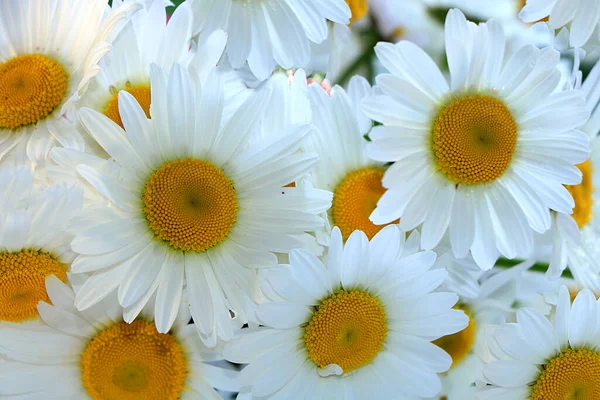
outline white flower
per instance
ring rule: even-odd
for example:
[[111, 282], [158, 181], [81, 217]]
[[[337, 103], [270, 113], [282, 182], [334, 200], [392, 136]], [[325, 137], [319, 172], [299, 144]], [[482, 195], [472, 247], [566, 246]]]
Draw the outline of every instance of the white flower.
[[586, 399], [600, 398], [600, 326], [597, 322], [600, 318], [600, 310], [597, 302], [591, 291], [585, 289], [579, 293], [571, 306], [569, 290], [564, 286], [560, 288], [556, 309], [550, 321], [534, 309], [524, 308], [517, 311], [517, 322], [502, 325], [490, 333], [488, 344], [493, 359], [484, 367], [483, 374], [489, 385], [478, 393], [478, 399], [520, 399], [543, 400], [577, 398]]
[[284, 0], [257, 1], [237, 0], [192, 0], [196, 26], [195, 33], [200, 32], [200, 40], [219, 28], [228, 32], [229, 38], [225, 52], [234, 69], [240, 68], [247, 62], [253, 73], [260, 79], [266, 79], [278, 64], [286, 69], [306, 65], [309, 59], [310, 51], [309, 42], [320, 43], [328, 37], [328, 29], [327, 20], [348, 25], [351, 12], [345, 0], [306, 0], [302, 1]]
[[467, 325], [468, 319], [462, 311], [451, 309], [459, 298], [453, 293], [431, 293], [448, 277], [444, 270], [430, 270], [435, 260], [435, 252], [419, 252], [419, 248], [405, 245], [403, 233], [394, 225], [383, 229], [369, 242], [364, 233], [356, 230], [343, 245], [341, 232], [337, 228], [333, 230], [326, 267], [319, 259], [303, 250], [290, 251], [290, 264], [266, 271], [262, 286], [274, 302], [259, 305], [257, 312], [258, 319], [265, 327], [244, 329], [225, 348], [226, 359], [239, 363], [250, 363], [240, 372], [239, 383], [257, 398], [303, 399], [346, 398], [350, 392], [357, 398], [371, 398], [375, 389], [379, 398], [409, 399], [436, 395], [441, 389], [438, 373], [447, 370], [452, 362], [448, 354], [430, 342], [442, 336], [459, 331]]
[[76, 304], [79, 309], [87, 309], [118, 288], [118, 300], [124, 308], [124, 319], [131, 322], [153, 294], [157, 293], [155, 321], [159, 332], [168, 332], [176, 316], [185, 283], [189, 293], [191, 312], [202, 339], [209, 345], [215, 345], [218, 338], [231, 339], [235, 329], [248, 321], [255, 300], [261, 299], [257, 284], [257, 269], [277, 264], [274, 252], [286, 253], [293, 248], [302, 246], [304, 238], [312, 238], [307, 232], [322, 227], [322, 219], [315, 215], [330, 207], [331, 193], [323, 191], [282, 187], [304, 176], [318, 160], [316, 154], [296, 152], [311, 129], [309, 125], [299, 125], [256, 146], [247, 146], [248, 139], [255, 131], [269, 94], [265, 92], [252, 97], [220, 128], [224, 104], [221, 75], [214, 74], [200, 90], [183, 66], [175, 63], [169, 75], [154, 65], [151, 72], [151, 117], [149, 121], [133, 96], [125, 91], [119, 92], [119, 108], [125, 131], [104, 115], [85, 108], [80, 111], [83, 125], [115, 161], [119, 171], [118, 178], [104, 174], [90, 165], [79, 165], [76, 170], [112, 204], [104, 209], [88, 211], [88, 226], [75, 236], [72, 247], [79, 255], [72, 267], [75, 273], [94, 272], [77, 295]]
[[0, 15], [0, 94], [0, 159], [13, 149], [19, 162], [25, 162], [27, 158], [35, 164], [44, 164], [47, 154], [57, 143], [65, 147], [84, 148], [84, 141], [74, 130], [62, 127], [61, 117], [66, 113], [73, 110], [74, 104], [85, 91], [89, 82], [97, 72], [99, 60], [109, 51], [116, 24], [140, 6], [136, 3], [129, 3], [105, 15], [108, 3], [104, 0], [90, 0], [84, 3], [76, 0], [4, 0]]
[[218, 350], [206, 348], [200, 340], [193, 325], [188, 325], [190, 316], [186, 306], [182, 307], [177, 321], [171, 330], [163, 334], [158, 333], [152, 321], [152, 313], [145, 310], [141, 318], [129, 324], [121, 320], [122, 311], [114, 295], [88, 310], [79, 313], [73, 305], [75, 292], [52, 275], [46, 279], [46, 286], [52, 305], [42, 301], [37, 306], [43, 323], [0, 323], [0, 351], [6, 354], [8, 360], [0, 365], [0, 373], [3, 383], [0, 387], [0, 396], [45, 399], [112, 399], [129, 400], [222, 399], [212, 387], [232, 391], [237, 391], [236, 372], [207, 363], [223, 359]]
[[589, 152], [587, 136], [575, 129], [586, 121], [589, 115], [583, 94], [578, 90], [558, 91], [557, 86], [561, 77], [558, 69], [559, 53], [550, 48], [540, 50], [530, 45], [505, 55], [505, 41], [502, 28], [493, 20], [478, 26], [467, 21], [459, 10], [450, 10], [446, 25], [446, 44], [451, 80], [450, 86], [433, 61], [420, 49], [410, 42], [401, 42], [395, 45], [380, 43], [376, 48], [379, 59], [391, 73], [378, 76], [377, 82], [384, 94], [364, 101], [365, 113], [385, 125], [373, 129], [369, 135], [372, 141], [367, 146], [368, 157], [381, 162], [394, 162], [382, 179], [386, 189], [370, 219], [377, 224], [388, 223], [400, 218], [400, 227], [407, 231], [421, 225], [422, 245], [425, 249], [433, 249], [448, 230], [453, 251], [459, 259], [470, 252], [483, 270], [491, 268], [499, 253], [509, 258], [530, 254], [533, 246], [533, 231], [544, 232], [551, 226], [550, 209], [569, 214], [575, 203], [563, 184], [579, 184], [582, 175], [574, 165], [587, 159]]

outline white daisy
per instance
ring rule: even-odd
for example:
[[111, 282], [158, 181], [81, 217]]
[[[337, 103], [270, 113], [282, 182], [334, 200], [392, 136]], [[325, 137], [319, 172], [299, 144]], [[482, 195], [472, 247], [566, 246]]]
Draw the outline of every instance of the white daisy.
[[78, 312], [73, 305], [75, 294], [73, 290], [52, 275], [46, 279], [46, 288], [53, 305], [41, 301], [37, 307], [43, 323], [0, 323], [0, 350], [6, 353], [8, 361], [0, 365], [0, 374], [3, 383], [0, 387], [0, 397], [39, 399], [149, 400], [222, 399], [213, 388], [237, 391], [236, 372], [207, 363], [223, 359], [218, 350], [206, 348], [199, 339], [193, 325], [188, 325], [190, 316], [185, 307], [181, 309], [178, 319], [172, 329], [164, 334], [158, 333], [152, 320], [152, 313], [143, 312], [140, 318], [129, 325], [121, 319], [122, 311], [114, 295], [85, 312]]
[[542, 20], [546, 20], [551, 29], [556, 30], [566, 26], [570, 29], [570, 45], [573, 47], [583, 47], [591, 38], [596, 41], [600, 40], [600, 2], [593, 0], [581, 0], [575, 3], [569, 0], [528, 0], [518, 16], [525, 22], [534, 22]]
[[[589, 115], [583, 94], [578, 90], [558, 91], [557, 86], [561, 78], [558, 68], [559, 54], [553, 48], [538, 49], [530, 45], [505, 55], [505, 43], [502, 28], [493, 20], [478, 26], [467, 21], [459, 10], [450, 10], [446, 25], [446, 44], [451, 80], [450, 86], [435, 64], [421, 49], [408, 41], [395, 44], [379, 43], [376, 48], [379, 59], [391, 73], [378, 76], [377, 83], [385, 94], [367, 99], [364, 103], [365, 113], [385, 125], [373, 128], [367, 148], [368, 157], [381, 162], [394, 162], [382, 179], [386, 189], [370, 219], [377, 224], [388, 223], [399, 218], [401, 228], [407, 231], [421, 225], [422, 245], [426, 250], [435, 247], [448, 230], [453, 251], [459, 259], [471, 251], [476, 262], [484, 269], [492, 268], [499, 253], [509, 258], [530, 254], [533, 246], [533, 231], [544, 232], [551, 226], [549, 209], [569, 214], [575, 203], [563, 184], [579, 184], [582, 175], [574, 165], [587, 159], [589, 152], [587, 136], [575, 129], [586, 121]], [[407, 210], [419, 210], [418, 215], [409, 214]]]
[[250, 363], [241, 372], [239, 382], [243, 388], [250, 388], [255, 398], [338, 399], [371, 398], [375, 389], [379, 398], [404, 399], [436, 395], [441, 387], [437, 373], [447, 370], [452, 362], [448, 354], [429, 342], [442, 336], [459, 331], [467, 326], [468, 319], [462, 311], [451, 309], [459, 298], [453, 293], [431, 293], [447, 276], [444, 270], [429, 271], [435, 260], [435, 253], [405, 246], [404, 235], [395, 225], [382, 230], [369, 242], [365, 234], [359, 231], [353, 233], [344, 246], [340, 229], [333, 230], [326, 268], [319, 259], [303, 250], [292, 250], [289, 264], [265, 272], [263, 287], [275, 301], [258, 306], [257, 315], [264, 327], [244, 329], [225, 348], [226, 359], [238, 363]]
[[73, 109], [74, 104], [85, 91], [89, 82], [98, 71], [98, 62], [109, 50], [116, 24], [140, 6], [136, 3], [129, 3], [113, 11], [105, 17], [108, 3], [104, 0], [91, 0], [84, 3], [76, 0], [7, 0], [2, 2], [2, 11], [0, 15], [0, 101], [0, 158], [13, 149], [24, 162], [26, 155], [34, 164], [43, 164], [50, 149], [58, 143], [65, 147], [84, 148], [84, 141], [70, 129], [63, 129], [60, 125], [61, 116]]
[[478, 393], [478, 399], [537, 400], [570, 399], [600, 399], [600, 326], [598, 322], [600, 315], [599, 304], [590, 290], [584, 290], [579, 293], [571, 306], [569, 291], [564, 285], [559, 292], [556, 309], [550, 320], [534, 309], [524, 308], [517, 311], [517, 322], [503, 325], [491, 332], [488, 344], [493, 359], [483, 368], [483, 374], [489, 384]]
[[240, 68], [247, 62], [253, 73], [261, 80], [266, 79], [278, 64], [286, 69], [306, 65], [309, 60], [310, 49], [309, 42], [320, 43], [326, 39], [328, 34], [327, 20], [348, 25], [351, 14], [350, 9], [344, 0], [313, 0], [297, 1], [287, 0], [255, 1], [225, 0], [192, 0], [191, 5], [194, 11], [196, 28], [193, 33], [200, 33], [200, 41], [215, 30], [222, 29], [228, 33], [229, 38], [225, 52], [234, 69]]
[[0, 202], [0, 321], [23, 322], [37, 317], [36, 305], [41, 300], [48, 300], [45, 288], [45, 278], [50, 275], [56, 275], [59, 279], [66, 281], [68, 268], [75, 256], [71, 251], [69, 245], [73, 236], [69, 233], [70, 224], [81, 208], [82, 202], [81, 188], [57, 184], [45, 189], [34, 186], [31, 173], [24, 169], [5, 168], [0, 170], [0, 192], [4, 194]]
[[76, 170], [112, 204], [87, 217], [90, 225], [75, 237], [71, 248], [80, 255], [73, 263], [74, 273], [94, 272], [77, 295], [76, 304], [80, 310], [89, 308], [117, 288], [126, 321], [132, 321], [153, 293], [157, 292], [156, 321], [159, 332], [168, 332], [176, 316], [184, 283], [189, 291], [191, 312], [201, 337], [210, 345], [215, 345], [218, 337], [226, 340], [232, 338], [235, 328], [247, 322], [254, 299], [259, 299], [256, 269], [276, 264], [275, 252], [285, 253], [303, 243], [300, 237], [322, 226], [322, 219], [315, 215], [330, 207], [331, 193], [323, 191], [282, 187], [306, 174], [318, 160], [316, 154], [296, 152], [311, 129], [309, 125], [298, 125], [289, 129], [287, 133], [253, 146], [245, 146], [255, 130], [269, 93], [265, 92], [251, 97], [224, 126], [220, 128], [223, 109], [222, 80], [215, 76], [200, 90], [183, 66], [175, 63], [169, 75], [154, 65], [151, 72], [151, 120], [147, 119], [141, 107], [127, 91], [119, 92], [119, 108], [125, 131], [107, 117], [93, 110], [84, 108], [80, 112], [83, 125], [115, 161], [119, 170], [118, 178], [105, 174], [89, 165], [79, 165]]

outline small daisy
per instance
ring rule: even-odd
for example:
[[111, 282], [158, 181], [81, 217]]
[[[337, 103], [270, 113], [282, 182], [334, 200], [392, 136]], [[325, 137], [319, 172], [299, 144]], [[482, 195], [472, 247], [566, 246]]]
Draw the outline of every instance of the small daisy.
[[77, 135], [70, 135], [75, 131], [60, 128], [59, 119], [74, 108], [74, 104], [85, 91], [89, 82], [98, 71], [98, 61], [110, 50], [110, 40], [114, 35], [115, 25], [140, 6], [136, 3], [129, 3], [112, 11], [104, 19], [107, 8], [106, 0], [91, 0], [84, 3], [76, 0], [4, 0], [0, 17], [0, 114], [0, 158], [13, 149], [24, 162], [26, 157], [35, 164], [43, 164], [50, 149], [58, 143], [63, 146], [84, 149], [83, 139]]
[[320, 43], [326, 39], [329, 33], [327, 20], [348, 25], [351, 15], [350, 9], [344, 0], [312, 0], [296, 1], [290, 0], [254, 1], [224, 0], [194, 0], [190, 3], [194, 11], [196, 27], [194, 33], [200, 32], [200, 41], [215, 30], [222, 29], [228, 33], [229, 38], [225, 52], [231, 65], [236, 69], [241, 68], [247, 62], [253, 73], [261, 80], [267, 79], [278, 64], [286, 69], [306, 65], [309, 60], [310, 48], [309, 42]]
[[107, 175], [90, 165], [79, 165], [76, 170], [112, 204], [87, 217], [94, 225], [78, 233], [72, 243], [73, 250], [80, 254], [72, 265], [75, 273], [94, 272], [77, 295], [76, 306], [81, 310], [87, 309], [116, 289], [126, 322], [132, 321], [153, 294], [157, 293], [155, 320], [160, 333], [169, 330], [177, 314], [184, 283], [189, 291], [191, 312], [201, 337], [208, 345], [215, 345], [218, 337], [227, 340], [232, 338], [235, 329], [248, 321], [253, 300], [260, 299], [256, 270], [276, 264], [275, 252], [286, 253], [293, 248], [302, 247], [304, 232], [320, 228], [323, 223], [318, 214], [330, 207], [331, 193], [324, 191], [282, 187], [308, 173], [318, 159], [316, 154], [298, 152], [305, 136], [312, 132], [309, 124], [297, 125], [259, 145], [247, 146], [248, 139], [255, 131], [269, 95], [268, 91], [253, 96], [220, 128], [224, 102], [221, 80], [215, 75], [200, 90], [183, 66], [175, 64], [168, 75], [163, 69], [153, 65], [151, 72], [152, 103], [149, 120], [133, 96], [124, 90], [119, 93], [119, 109], [125, 130], [104, 115], [84, 107], [80, 112], [83, 125], [115, 161], [119, 174]]
[[0, 397], [39, 399], [148, 400], [203, 399], [217, 400], [221, 398], [213, 388], [237, 391], [236, 372], [207, 363], [223, 359], [217, 349], [206, 348], [199, 339], [193, 325], [188, 325], [190, 316], [185, 307], [180, 310], [179, 317], [171, 330], [162, 334], [157, 331], [152, 320], [152, 313], [143, 312], [140, 318], [130, 324], [121, 319], [122, 312], [115, 297], [108, 298], [90, 310], [79, 312], [73, 306], [75, 295], [72, 289], [54, 276], [46, 278], [46, 288], [53, 305], [40, 301], [37, 307], [43, 323], [0, 323], [0, 352], [6, 352], [8, 361], [0, 365], [0, 375], [3, 383], [0, 387]]
[[444, 270], [430, 270], [435, 260], [435, 253], [406, 248], [403, 233], [394, 225], [383, 229], [369, 242], [365, 234], [359, 231], [354, 232], [344, 246], [340, 229], [333, 229], [326, 268], [319, 259], [303, 250], [292, 250], [289, 264], [265, 272], [263, 287], [275, 301], [258, 306], [257, 315], [263, 327], [244, 329], [225, 347], [225, 357], [232, 362], [250, 364], [241, 371], [239, 384], [256, 398], [338, 399], [371, 398], [375, 389], [379, 398], [409, 399], [436, 395], [441, 389], [438, 373], [448, 370], [452, 362], [448, 354], [430, 342], [436, 338], [465, 329], [469, 320], [462, 311], [451, 309], [459, 298], [453, 293], [431, 293], [448, 277]]
[[45, 286], [45, 278], [51, 274], [66, 282], [68, 268], [75, 256], [71, 251], [69, 246], [72, 236], [69, 231], [73, 216], [77, 215], [82, 206], [82, 196], [81, 189], [75, 186], [69, 187], [57, 184], [45, 189], [34, 187], [31, 173], [24, 169], [5, 168], [0, 170], [0, 192], [4, 194], [0, 202], [0, 321], [22, 322], [37, 318], [37, 303], [41, 300], [48, 301]]
[[[367, 150], [369, 157], [380, 162], [394, 162], [382, 179], [386, 190], [370, 218], [377, 225], [399, 220], [401, 228], [407, 232], [421, 224], [422, 246], [426, 249], [434, 248], [448, 230], [452, 248], [458, 258], [464, 257], [470, 250], [477, 264], [484, 269], [491, 269], [499, 253], [508, 258], [531, 253], [533, 245], [533, 231], [544, 232], [551, 227], [550, 209], [569, 214], [575, 203], [564, 185], [580, 183], [581, 173], [574, 165], [586, 160], [589, 154], [587, 136], [575, 129], [586, 121], [589, 115], [583, 93], [577, 90], [557, 91], [561, 76], [558, 69], [559, 53], [552, 48], [538, 49], [530, 45], [505, 55], [505, 41], [502, 29], [494, 20], [478, 25], [468, 22], [459, 10], [450, 10], [446, 24], [446, 46], [451, 78], [450, 86], [430, 57], [413, 44], [405, 41], [395, 44], [379, 43], [376, 48], [378, 57], [391, 74], [379, 75], [377, 82], [384, 94], [367, 99], [364, 103], [365, 113], [384, 125], [372, 130]], [[418, 210], [417, 216], [407, 210]]]
[[560, 289], [556, 309], [550, 320], [534, 309], [524, 308], [517, 311], [517, 322], [502, 325], [492, 332], [488, 344], [493, 359], [483, 368], [483, 375], [489, 384], [478, 392], [478, 399], [552, 400], [573, 399], [600, 399], [600, 331], [598, 323], [600, 312], [597, 301], [591, 291], [585, 289], [579, 293], [571, 305], [569, 291], [564, 285]]

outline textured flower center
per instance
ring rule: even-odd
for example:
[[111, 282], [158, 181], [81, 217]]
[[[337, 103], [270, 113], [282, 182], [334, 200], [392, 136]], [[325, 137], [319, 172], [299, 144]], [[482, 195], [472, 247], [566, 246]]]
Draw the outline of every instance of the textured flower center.
[[51, 114], [65, 99], [68, 85], [68, 77], [62, 65], [58, 62], [46, 56], [38, 54], [29, 54], [17, 56], [0, 64], [0, 128], [14, 129], [35, 123]]
[[569, 349], [552, 358], [542, 369], [538, 378], [532, 386], [531, 400], [591, 400], [600, 399], [600, 353], [584, 348], [579, 349]]
[[166, 242], [177, 250], [202, 252], [225, 241], [235, 222], [238, 210], [237, 195], [232, 181], [218, 168], [209, 162], [196, 159], [179, 159], [174, 161], [167, 162], [154, 172], [148, 180], [143, 194], [144, 212], [155, 237]]
[[[133, 87], [129, 87], [124, 90], [129, 93], [135, 98], [145, 113], [147, 118], [150, 118], [150, 112], [151, 94], [150, 87], [146, 85], [141, 85]], [[124, 126], [120, 115], [118, 103], [118, 93], [116, 93], [109, 101], [104, 110], [104, 114], [124, 129]]]
[[593, 173], [592, 165], [590, 160], [589, 160], [577, 165], [582, 173], [582, 182], [577, 185], [570, 185], [566, 187], [572, 196], [575, 202], [575, 205], [572, 216], [580, 228], [586, 225], [592, 219], [593, 193], [593, 181], [592, 177]]
[[68, 266], [62, 263], [47, 253], [30, 250], [23, 250], [19, 252], [7, 253], [0, 253], [0, 321], [22, 322], [38, 316], [37, 305], [39, 301], [50, 302], [46, 291], [45, 280], [47, 276], [53, 275], [66, 282], [66, 273]]
[[368, 0], [345, 0], [349, 7], [352, 15], [350, 21], [353, 22], [362, 18], [368, 11]]
[[[384, 174], [384, 170], [379, 168], [363, 168], [356, 171], [349, 173], [335, 189], [331, 211], [331, 215], [335, 226], [338, 226], [345, 241], [354, 230], [362, 230], [370, 240], [386, 225], [376, 225], [368, 219], [370, 215], [376, 207], [378, 201], [385, 192], [381, 182], [382, 178]], [[390, 223], [399, 223], [398, 219]]]
[[494, 181], [503, 174], [510, 164], [516, 145], [518, 133], [517, 125], [510, 111], [503, 102], [496, 98], [485, 95], [468, 95], [461, 97], [455, 98], [439, 112], [434, 121], [432, 132], [432, 144], [434, 156], [438, 169], [449, 179], [457, 184], [474, 185]]
[[452, 358], [452, 368], [460, 364], [473, 349], [476, 337], [476, 325], [473, 317], [469, 310], [465, 308], [456, 307], [454, 308], [462, 309], [469, 318], [468, 326], [461, 331], [450, 335], [444, 336], [432, 342], [447, 352]]
[[130, 324], [118, 323], [102, 331], [89, 341], [81, 359], [82, 383], [88, 394], [93, 400], [172, 400], [179, 399], [187, 377], [188, 370], [184, 352], [181, 346], [171, 334], [159, 334], [153, 323], [137, 320]]
[[382, 348], [387, 335], [387, 320], [385, 310], [378, 298], [360, 290], [341, 290], [319, 303], [317, 307], [305, 329], [304, 340], [309, 357], [318, 367], [323, 368], [331, 364], [335, 364], [341, 367], [344, 373], [348, 373], [373, 361]]

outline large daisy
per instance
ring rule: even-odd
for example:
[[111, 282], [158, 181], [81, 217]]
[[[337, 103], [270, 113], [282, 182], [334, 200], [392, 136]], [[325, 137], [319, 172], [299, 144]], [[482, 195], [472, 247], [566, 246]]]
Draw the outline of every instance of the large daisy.
[[[364, 103], [366, 114], [384, 125], [373, 129], [367, 149], [368, 157], [381, 162], [395, 162], [383, 176], [383, 186], [387, 189], [370, 218], [376, 224], [388, 223], [400, 218], [401, 228], [409, 230], [421, 225], [422, 244], [425, 249], [434, 248], [448, 230], [455, 256], [464, 257], [470, 250], [478, 265], [485, 269], [491, 268], [499, 253], [509, 258], [530, 253], [533, 246], [533, 231], [544, 232], [551, 227], [550, 209], [569, 214], [575, 203], [564, 185], [580, 183], [581, 173], [574, 165], [586, 160], [589, 154], [587, 136], [575, 129], [586, 121], [589, 115], [583, 93], [577, 90], [559, 91], [557, 86], [562, 76], [558, 69], [559, 53], [552, 48], [538, 49], [530, 45], [505, 54], [505, 41], [502, 29], [494, 20], [478, 25], [468, 22], [459, 10], [450, 10], [446, 24], [446, 47], [451, 80], [449, 85], [434, 63], [421, 49], [408, 41], [395, 44], [379, 43], [376, 48], [378, 58], [391, 73], [381, 75], [376, 79], [384, 94], [367, 99]], [[407, 210], [419, 210], [417, 218]]]
[[447, 276], [444, 270], [430, 270], [435, 260], [435, 253], [418, 251], [418, 240], [413, 241], [417, 246], [405, 246], [404, 235], [395, 225], [382, 230], [369, 242], [365, 234], [359, 231], [354, 232], [344, 246], [339, 228], [333, 230], [326, 267], [319, 259], [303, 250], [291, 251], [289, 264], [265, 272], [263, 287], [273, 302], [262, 304], [257, 308], [257, 315], [263, 327], [244, 329], [225, 347], [225, 356], [230, 361], [250, 364], [241, 371], [239, 382], [244, 390], [250, 390], [255, 398], [337, 399], [370, 398], [376, 389], [378, 398], [409, 399], [436, 395], [441, 389], [438, 373], [450, 368], [451, 360], [447, 353], [430, 342], [435, 339], [467, 327], [468, 319], [462, 311], [451, 309], [459, 298], [453, 293], [431, 293]]
[[71, 135], [76, 131], [60, 128], [59, 121], [64, 114], [73, 109], [74, 104], [85, 91], [89, 82], [98, 71], [98, 62], [109, 50], [117, 23], [140, 6], [136, 3], [131, 2], [107, 14], [107, 2], [103, 0], [92, 0], [85, 2], [70, 0], [7, 0], [2, 2], [2, 11], [0, 15], [0, 101], [0, 158], [13, 149], [25, 161], [25, 154], [34, 164], [43, 164], [50, 149], [58, 143], [63, 146], [84, 149], [84, 140], [78, 135]]
[[125, 321], [132, 321], [153, 293], [157, 292], [156, 321], [159, 332], [168, 331], [176, 316], [185, 283], [189, 291], [191, 312], [201, 337], [210, 345], [216, 344], [217, 338], [231, 339], [235, 328], [247, 322], [254, 299], [260, 299], [257, 283], [257, 269], [276, 264], [275, 251], [284, 253], [303, 244], [301, 237], [323, 225], [322, 219], [315, 215], [330, 207], [331, 193], [324, 191], [283, 187], [307, 173], [318, 160], [316, 154], [296, 152], [311, 129], [307, 124], [292, 127], [284, 134], [254, 146], [247, 146], [249, 136], [253, 134], [269, 95], [268, 91], [253, 96], [220, 128], [223, 109], [222, 81], [216, 75], [200, 90], [182, 65], [175, 64], [169, 74], [155, 65], [151, 72], [152, 103], [149, 120], [133, 96], [124, 90], [119, 93], [119, 109], [125, 130], [104, 115], [87, 108], [80, 110], [83, 125], [115, 161], [119, 170], [118, 179], [111, 174], [106, 175], [89, 165], [78, 165], [77, 171], [112, 204], [87, 217], [94, 226], [79, 233], [72, 243], [73, 250], [81, 255], [72, 264], [75, 273], [94, 272], [77, 295], [76, 304], [79, 309], [87, 309], [118, 288], [118, 300], [124, 308]]
[[0, 172], [0, 192], [4, 194], [0, 202], [0, 321], [22, 322], [37, 318], [37, 303], [41, 300], [48, 300], [45, 287], [45, 277], [53, 275], [66, 282], [68, 268], [75, 256], [70, 249], [69, 245], [73, 236], [69, 233], [70, 224], [81, 209], [82, 201], [81, 189], [75, 186], [69, 187], [58, 183], [44, 190], [34, 186], [32, 174], [24, 169], [3, 168]]
[[260, 1], [216, 0], [192, 0], [195, 18], [195, 33], [200, 32], [200, 40], [219, 28], [228, 32], [229, 38], [225, 52], [233, 68], [241, 68], [247, 62], [253, 73], [260, 79], [266, 79], [277, 65], [288, 68], [306, 65], [309, 60], [310, 49], [309, 42], [322, 43], [329, 34], [327, 20], [348, 25], [351, 14], [350, 9], [344, 0], [316, 0], [294, 1], [288, 0]]
[[488, 344], [492, 359], [482, 371], [489, 385], [482, 389], [478, 395], [479, 399], [549, 400], [570, 399], [600, 399], [600, 330], [598, 324], [600, 313], [597, 302], [591, 291], [585, 289], [579, 293], [571, 305], [569, 290], [564, 286], [560, 288], [556, 309], [550, 320], [534, 309], [524, 308], [517, 311], [517, 322], [502, 325], [493, 332]]
[[73, 290], [55, 277], [46, 278], [46, 288], [53, 306], [47, 302], [40, 302], [37, 307], [43, 323], [0, 323], [0, 351], [7, 355], [8, 360], [0, 365], [0, 374], [3, 383], [0, 387], [1, 397], [40, 399], [146, 400], [205, 399], [217, 400], [222, 399], [213, 388], [237, 391], [236, 372], [207, 363], [223, 359], [218, 350], [206, 348], [199, 339], [193, 325], [188, 325], [190, 316], [184, 304], [172, 329], [164, 333], [158, 333], [152, 320], [152, 314], [144, 311], [139, 319], [130, 324], [122, 320], [122, 312], [114, 295], [84, 312], [77, 311], [73, 305], [75, 294]]

